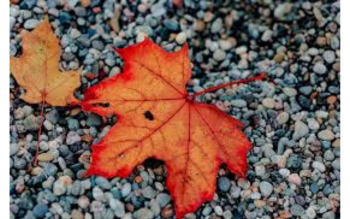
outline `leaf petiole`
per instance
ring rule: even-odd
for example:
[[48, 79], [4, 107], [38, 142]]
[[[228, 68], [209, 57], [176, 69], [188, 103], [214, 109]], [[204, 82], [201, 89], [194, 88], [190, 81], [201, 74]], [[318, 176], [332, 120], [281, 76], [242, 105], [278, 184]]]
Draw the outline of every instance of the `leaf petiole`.
[[195, 97], [199, 96], [203, 94], [211, 92], [225, 87], [237, 84], [247, 83], [255, 81], [262, 80], [267, 77], [267, 74], [265, 73], [260, 73], [259, 75], [255, 76], [245, 79], [229, 82], [221, 84], [220, 85], [209, 88], [194, 94], [188, 96], [191, 98], [191, 99]]

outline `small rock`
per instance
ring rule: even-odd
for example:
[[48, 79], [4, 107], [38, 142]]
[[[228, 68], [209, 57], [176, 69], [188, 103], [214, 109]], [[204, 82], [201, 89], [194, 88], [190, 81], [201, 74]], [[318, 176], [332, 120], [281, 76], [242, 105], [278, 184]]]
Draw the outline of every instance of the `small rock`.
[[226, 177], [220, 177], [218, 180], [218, 184], [219, 190], [223, 191], [224, 192], [228, 192], [231, 186], [231, 181]]
[[328, 141], [332, 141], [335, 137], [333, 132], [327, 129], [320, 131], [317, 136], [318, 136], [319, 139]]
[[111, 208], [114, 212], [116, 217], [120, 218], [124, 217], [125, 213], [125, 208], [124, 203], [123, 203], [119, 200], [114, 199], [110, 199], [109, 204]]
[[304, 123], [300, 121], [298, 121], [295, 123], [295, 127], [293, 137], [294, 140], [298, 140], [303, 137], [309, 133], [309, 129], [307, 125]]
[[311, 205], [306, 211], [306, 215], [311, 219], [315, 218], [317, 214], [316, 213], [313, 207]]
[[324, 52], [323, 55], [324, 60], [328, 63], [331, 64], [334, 62], [336, 57], [335, 58], [335, 54], [334, 51], [328, 50]]
[[154, 217], [154, 213], [150, 210], [146, 208], [142, 208], [138, 210], [133, 213], [133, 217], [137, 219], [153, 219]]
[[92, 193], [93, 196], [95, 200], [99, 201], [103, 201], [105, 197], [103, 191], [98, 187], [94, 187]]
[[321, 172], [325, 172], [326, 168], [324, 164], [320, 162], [316, 161], [314, 161], [312, 165], [312, 167], [320, 171]]
[[289, 175], [288, 180], [288, 182], [292, 183], [296, 185], [300, 186], [302, 182], [300, 177], [299, 176], [299, 175], [294, 173], [294, 174]]
[[102, 177], [97, 177], [95, 180], [96, 184], [103, 189], [107, 190], [111, 189], [112, 185], [111, 184], [106, 178]]
[[299, 205], [295, 204], [293, 204], [290, 209], [290, 213], [291, 211], [292, 215], [297, 216], [299, 217], [303, 215], [305, 211], [303, 207]]
[[275, 100], [271, 98], [264, 98], [262, 102], [263, 106], [269, 109], [273, 109], [275, 106]]
[[47, 205], [45, 204], [38, 204], [34, 207], [33, 212], [34, 216], [36, 216], [38, 218], [44, 218], [46, 213], [50, 210], [49, 209]]
[[289, 119], [289, 113], [285, 112], [281, 112], [276, 118], [277, 121], [279, 125], [282, 125], [286, 123]]
[[121, 193], [123, 197], [124, 197], [128, 196], [131, 192], [131, 184], [129, 183], [125, 183], [127, 184], [124, 184], [121, 190]]
[[226, 53], [222, 50], [218, 49], [214, 52], [213, 56], [216, 61], [221, 61], [225, 59], [226, 55]]
[[88, 198], [84, 195], [80, 197], [79, 198], [77, 202], [79, 206], [80, 207], [84, 209], [86, 209], [90, 204], [90, 202], [89, 198]]
[[271, 40], [272, 38], [273, 33], [270, 29], [266, 29], [261, 38], [262, 41], [266, 42]]
[[273, 185], [272, 187], [271, 183], [264, 181], [260, 183], [260, 190], [262, 195], [266, 197], [269, 197], [273, 191]]
[[24, 28], [30, 30], [35, 28], [40, 22], [39, 20], [35, 19], [28, 19], [24, 24]]
[[308, 127], [312, 130], [317, 130], [321, 127], [320, 126], [316, 119], [312, 118], [308, 118], [307, 120], [308, 124]]
[[335, 219], [335, 213], [332, 211], [328, 211], [330, 212], [327, 212], [322, 215], [322, 219]]
[[161, 194], [157, 195], [156, 199], [162, 209], [164, 207], [171, 201], [171, 197], [167, 194], [163, 193], [159, 193]]
[[176, 37], [176, 42], [181, 45], [185, 43], [187, 38], [186, 34], [184, 32], [180, 32]]
[[153, 188], [149, 186], [148, 186], [143, 189], [142, 190], [142, 194], [145, 198], [149, 199], [153, 199], [154, 198], [156, 194]]
[[53, 154], [45, 153], [41, 153], [43, 154], [39, 154], [37, 158], [39, 160], [37, 161], [45, 162], [49, 162], [53, 160], [54, 159], [54, 155]]
[[66, 141], [67, 145], [72, 145], [77, 142], [81, 141], [81, 137], [75, 132], [73, 131], [69, 131], [67, 135]]
[[72, 179], [68, 176], [62, 176], [56, 181], [55, 181], [53, 189], [54, 194], [58, 196], [65, 194], [68, 186], [72, 184]]
[[323, 63], [319, 62], [318, 62], [314, 65], [313, 70], [314, 72], [320, 75], [322, 75], [326, 73], [327, 72], [327, 68], [326, 67]]

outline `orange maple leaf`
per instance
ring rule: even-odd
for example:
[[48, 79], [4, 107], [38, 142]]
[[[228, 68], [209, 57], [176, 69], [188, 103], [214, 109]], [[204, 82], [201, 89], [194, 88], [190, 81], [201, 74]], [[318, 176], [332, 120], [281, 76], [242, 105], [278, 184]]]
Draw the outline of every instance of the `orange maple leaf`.
[[28, 103], [42, 103], [46, 102], [53, 106], [64, 106], [73, 101], [77, 101], [73, 94], [75, 89], [80, 86], [80, 74], [81, 70], [75, 71], [69, 71], [62, 74], [59, 70], [59, 62], [61, 54], [61, 49], [59, 43], [59, 39], [57, 39], [50, 26], [47, 16], [32, 32], [21, 32], [22, 40], [23, 53], [20, 58], [10, 57], [10, 70], [19, 85], [23, 87], [26, 91], [26, 93], [20, 97]]
[[[161, 48], [146, 38], [143, 42], [127, 48], [117, 50], [125, 62], [123, 73], [112, 78], [107, 79], [87, 90], [85, 94], [85, 100], [81, 102], [83, 110], [94, 112], [101, 115], [118, 114], [118, 121], [98, 144], [93, 145], [92, 163], [88, 171], [88, 175], [94, 174], [101, 175], [108, 178], [116, 176], [124, 177], [128, 176], [136, 165], [151, 157], [164, 160], [168, 171], [167, 185], [174, 201], [177, 218], [183, 217], [186, 213], [194, 211], [204, 202], [212, 199], [216, 189], [216, 177], [220, 163], [226, 163], [232, 172], [242, 176], [247, 172], [246, 156], [251, 144], [239, 128], [243, 126], [241, 122], [225, 114], [213, 105], [203, 104], [195, 101], [194, 97], [208, 91], [201, 92], [194, 95], [189, 95], [185, 87], [186, 83], [191, 76], [191, 70], [187, 45], [175, 53], [164, 52]], [[260, 80], [260, 76], [244, 81]], [[243, 81], [229, 83], [233, 84]], [[217, 87], [209, 90], [219, 89]]]

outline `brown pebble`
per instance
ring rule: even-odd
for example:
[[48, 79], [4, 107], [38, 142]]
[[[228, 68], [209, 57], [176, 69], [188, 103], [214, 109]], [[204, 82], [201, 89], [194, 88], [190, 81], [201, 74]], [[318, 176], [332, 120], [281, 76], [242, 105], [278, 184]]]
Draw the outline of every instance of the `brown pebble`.
[[318, 37], [316, 41], [317, 41], [317, 45], [321, 46], [322, 47], [326, 45], [327, 43], [327, 39], [324, 37]]
[[128, 203], [126, 205], [126, 210], [130, 212], [133, 212], [134, 210], [134, 206], [132, 204]]
[[171, 218], [174, 214], [174, 212], [172, 208], [170, 207], [167, 207], [163, 208], [161, 212], [161, 216], [164, 218]]
[[74, 219], [84, 219], [84, 214], [82, 212], [75, 209], [74, 209], [71, 214], [71, 218]]
[[266, 202], [262, 200], [255, 200], [254, 203], [257, 208], [261, 208], [265, 206], [266, 204]]
[[205, 28], [205, 22], [203, 20], [199, 20], [199, 19], [195, 21], [194, 24], [194, 29], [199, 32], [202, 32]]
[[327, 103], [331, 105], [335, 104], [337, 100], [337, 97], [335, 96], [329, 96], [327, 99]]
[[90, 6], [91, 2], [91, 0], [80, 0], [81, 4], [83, 7], [87, 7]]
[[273, 59], [276, 63], [279, 63], [283, 61], [285, 54], [282, 52], [280, 52], [276, 54]]
[[340, 139], [339, 138], [335, 140], [332, 144], [333, 148], [334, 146], [335, 148], [340, 146]]
[[54, 159], [54, 155], [53, 154], [45, 153], [41, 153], [43, 154], [39, 154], [37, 158], [39, 160], [37, 161], [47, 162], [52, 161]]
[[141, 183], [143, 180], [144, 179], [140, 176], [136, 176], [134, 180], [135, 183]]

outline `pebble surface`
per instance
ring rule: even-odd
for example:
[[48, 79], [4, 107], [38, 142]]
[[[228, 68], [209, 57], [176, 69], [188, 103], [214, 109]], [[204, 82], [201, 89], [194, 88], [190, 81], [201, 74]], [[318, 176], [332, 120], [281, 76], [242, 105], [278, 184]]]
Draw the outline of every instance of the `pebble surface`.
[[[340, 23], [340, 1], [296, 1], [291, 2], [265, 1], [241, 1], [234, 4], [184, 0], [181, 8], [176, 7], [169, 1], [145, 1], [79, 0], [22, 0], [10, 5], [10, 56], [20, 56], [22, 51], [21, 31], [31, 31], [47, 14], [62, 49], [60, 69], [66, 71], [82, 68], [81, 87], [74, 93], [81, 100], [86, 89], [104, 79], [122, 73], [123, 61], [114, 49], [129, 46], [141, 41], [147, 36], [168, 51], [178, 51], [184, 44], [188, 43], [193, 75], [187, 86], [189, 92], [196, 92], [212, 86], [266, 72], [270, 80], [226, 88], [198, 97], [198, 101], [214, 104], [226, 113], [235, 117], [245, 124], [243, 130], [252, 143], [248, 158], [248, 171], [245, 178], [232, 175], [225, 166], [221, 166], [218, 172], [216, 193], [212, 201], [205, 202], [197, 211], [186, 215], [186, 219], [205, 218], [234, 218], [261, 219], [276, 218], [331, 219], [340, 218]], [[10, 133], [10, 218], [59, 218], [88, 219], [175, 218], [174, 206], [166, 186], [167, 169], [161, 161], [150, 160], [137, 166], [129, 177], [122, 179], [117, 177], [109, 179], [97, 176], [85, 177], [86, 171], [90, 164], [91, 145], [99, 141], [116, 121], [115, 117], [105, 117], [83, 112], [73, 107], [46, 107], [37, 167], [32, 166], [40, 120], [40, 106], [28, 104], [18, 97], [25, 92], [11, 76], [10, 82], [11, 102]]]

